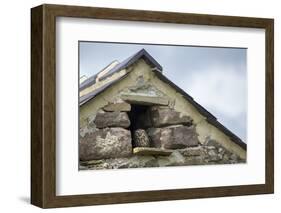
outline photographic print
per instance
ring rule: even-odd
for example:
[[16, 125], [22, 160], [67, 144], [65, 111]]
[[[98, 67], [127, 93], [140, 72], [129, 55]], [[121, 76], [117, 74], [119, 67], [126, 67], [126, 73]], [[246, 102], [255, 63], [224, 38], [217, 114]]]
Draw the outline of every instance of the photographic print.
[[260, 18], [136, 10], [44, 4], [31, 9], [31, 203], [42, 208], [62, 207], [203, 198], [263, 194], [274, 193], [274, 19]]
[[216, 47], [187, 46], [156, 44], [141, 44], [79, 41], [79, 132], [79, 170], [113, 169], [176, 166], [228, 164], [246, 163], [247, 110], [247, 83], [246, 48]]

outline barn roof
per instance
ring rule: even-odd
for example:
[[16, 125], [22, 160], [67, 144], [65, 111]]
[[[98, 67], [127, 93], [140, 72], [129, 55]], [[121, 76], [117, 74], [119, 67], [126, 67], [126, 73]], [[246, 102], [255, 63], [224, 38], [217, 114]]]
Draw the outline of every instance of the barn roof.
[[[110, 70], [104, 75], [99, 79], [102, 80], [103, 80], [120, 71], [127, 68], [131, 65], [137, 61], [141, 58], [145, 60], [149, 65], [156, 68], [160, 71], [162, 71], [162, 67], [148, 52], [144, 49], [142, 49], [136, 53], [114, 67]], [[82, 90], [96, 83], [96, 79], [98, 75], [101, 72], [98, 72], [98, 73], [90, 77], [86, 80], [80, 85], [80, 90]]]
[[[213, 125], [230, 137], [230, 139], [241, 147], [246, 150], [247, 146], [242, 140], [223, 125], [219, 122], [215, 116], [198, 103], [188, 94], [165, 76], [162, 72], [162, 67], [144, 48], [132, 56], [128, 58], [119, 64], [103, 76], [102, 75], [101, 80], [107, 78], [115, 73], [127, 68], [142, 58], [152, 67], [157, 69], [150, 70], [155, 73], [158, 78], [172, 87], [179, 93], [182, 94], [185, 99], [190, 103], [206, 118], [207, 122]], [[128, 71], [125, 75], [121, 76], [113, 81], [109, 82], [101, 87], [81, 97], [80, 98], [80, 107], [86, 103], [107, 89], [113, 86], [118, 82], [126, 77], [129, 73]], [[87, 87], [94, 84], [96, 79], [96, 75], [92, 76], [89, 81], [84, 81], [80, 86], [80, 91]]]

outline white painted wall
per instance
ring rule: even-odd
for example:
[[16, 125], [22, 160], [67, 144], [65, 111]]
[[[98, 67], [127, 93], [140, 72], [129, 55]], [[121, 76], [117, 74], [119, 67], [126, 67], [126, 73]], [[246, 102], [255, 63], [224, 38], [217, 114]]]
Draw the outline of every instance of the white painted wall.
[[[0, 46], [1, 54], [1, 79], [0, 77], [1, 105], [0, 115], [1, 121], [1, 142], [2, 146], [0, 150], [1, 165], [0, 186], [1, 191], [0, 196], [1, 203], [0, 207], [0, 211], [3, 212], [18, 210], [22, 212], [39, 212], [39, 209], [28, 204], [29, 200], [30, 176], [30, 66], [30, 8], [45, 2], [37, 0], [31, 0], [21, 1], [11, 0], [1, 2], [0, 12], [1, 20]], [[199, 212], [249, 212], [263, 210], [270, 212], [277, 212], [280, 205], [281, 193], [280, 177], [281, 175], [280, 165], [281, 159], [280, 147], [281, 136], [280, 131], [281, 113], [276, 110], [275, 115], [275, 160], [276, 164], [275, 169], [275, 176], [276, 182], [274, 195], [245, 196], [241, 197], [221, 198], [191, 200], [118, 205], [60, 209], [53, 209], [48, 212], [82, 212], [121, 212], [125, 213], [134, 211], [143, 212], [149, 211], [174, 212], [190, 211]], [[71, 0], [49, 0], [48, 3], [83, 5], [157, 10], [198, 13], [206, 13], [226, 15], [232, 15], [275, 18], [275, 59], [279, 59], [281, 55], [280, 43], [281, 17], [279, 1], [269, 0], [265, 1], [225, 0], [187, 0], [183, 1], [179, 0], [168, 1], [158, 0], [121, 0], [117, 1], [109, 0], [87, 0], [83, 1]], [[280, 94], [281, 88], [280, 62], [275, 60], [275, 99], [276, 109], [280, 109], [281, 105], [281, 98]]]

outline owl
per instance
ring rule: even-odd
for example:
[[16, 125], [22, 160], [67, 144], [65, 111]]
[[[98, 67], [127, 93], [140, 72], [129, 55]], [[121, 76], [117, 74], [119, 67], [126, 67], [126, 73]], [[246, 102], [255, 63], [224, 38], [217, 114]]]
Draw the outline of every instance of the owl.
[[149, 147], [150, 145], [150, 139], [145, 130], [143, 129], [138, 129], [134, 131], [133, 140], [135, 148], [136, 147]]

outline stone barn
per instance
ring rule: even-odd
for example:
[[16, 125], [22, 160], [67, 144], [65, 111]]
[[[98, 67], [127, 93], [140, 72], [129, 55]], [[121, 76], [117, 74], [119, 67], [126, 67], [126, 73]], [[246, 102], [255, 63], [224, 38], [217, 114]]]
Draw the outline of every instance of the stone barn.
[[106, 169], [174, 166], [242, 163], [246, 162], [246, 144], [238, 137], [225, 127], [209, 112], [189, 95], [166, 77], [161, 66], [146, 50], [143, 49], [122, 62], [114, 61], [98, 73], [80, 82], [80, 132], [79, 147], [80, 169]]

